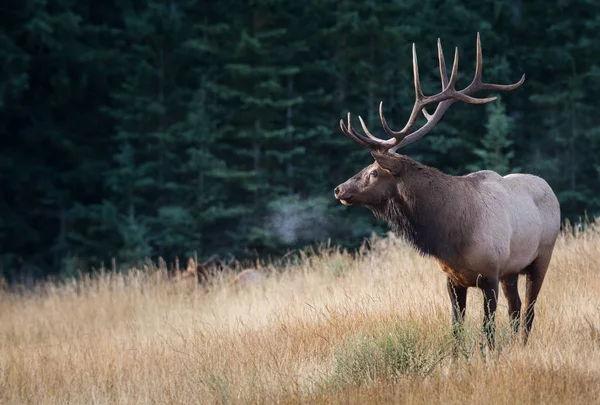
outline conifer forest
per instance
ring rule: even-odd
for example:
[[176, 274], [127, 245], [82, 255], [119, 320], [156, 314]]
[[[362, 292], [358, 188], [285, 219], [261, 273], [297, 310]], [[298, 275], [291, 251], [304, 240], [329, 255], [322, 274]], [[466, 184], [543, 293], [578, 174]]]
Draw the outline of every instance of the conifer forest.
[[411, 45], [416, 45], [424, 94], [440, 92], [436, 39], [440, 38], [449, 65], [456, 46], [460, 53], [457, 88], [467, 86], [474, 73], [477, 32], [481, 33], [484, 81], [513, 84], [526, 74], [525, 84], [513, 92], [480, 94], [499, 98], [486, 105], [456, 103], [428, 136], [398, 152], [450, 174], [459, 175], [486, 168], [500, 173], [525, 172], [542, 176], [560, 199], [563, 221], [600, 215], [600, 2], [588, 0], [562, 1], [303, 0], [209, 0], [5, 0], [0, 7], [0, 275], [13, 282], [50, 276], [61, 278], [115, 263], [120, 269], [147, 258], [169, 262], [190, 256], [246, 259], [280, 257], [290, 250], [326, 243], [355, 248], [373, 232], [384, 233], [389, 229], [364, 208], [342, 206], [333, 196], [333, 188], [373, 161], [369, 151], [343, 136], [338, 122], [351, 111], [356, 129], [359, 114], [376, 135], [384, 137], [378, 110], [381, 100], [389, 126], [400, 130], [408, 118], [414, 101]]

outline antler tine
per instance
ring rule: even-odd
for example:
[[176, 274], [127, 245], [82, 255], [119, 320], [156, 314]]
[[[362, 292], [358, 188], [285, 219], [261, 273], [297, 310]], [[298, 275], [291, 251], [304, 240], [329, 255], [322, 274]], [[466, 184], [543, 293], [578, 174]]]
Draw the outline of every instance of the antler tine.
[[[446, 89], [449, 85], [446, 66], [440, 37], [437, 41], [438, 51], [438, 55], [440, 75], [442, 87], [442, 91]], [[423, 106], [422, 112], [427, 121], [431, 120], [433, 116], [428, 113], [427, 109]]]
[[497, 97], [483, 98], [474, 98], [455, 90], [455, 86], [458, 73], [458, 64], [459, 58], [458, 47], [455, 47], [453, 66], [449, 83], [443, 91], [437, 95], [430, 97], [426, 97], [426, 104], [437, 102], [452, 98], [465, 102], [473, 104], [484, 104], [495, 100]]
[[[383, 140], [373, 136], [367, 129], [367, 131], [369, 138], [366, 138], [358, 133], [352, 128], [351, 123], [351, 115], [352, 114], [348, 113], [347, 120], [347, 128], [343, 120], [340, 120], [340, 126], [343, 132], [348, 138], [353, 140], [358, 143], [362, 146], [367, 147], [373, 149], [388, 149], [396, 143], [394, 139], [390, 140]], [[364, 125], [363, 129], [367, 127]]]
[[440, 38], [438, 38], [438, 43], [437, 41], [438, 48], [438, 52], [439, 66], [442, 85], [442, 91], [446, 88], [448, 84], [448, 80], [445, 62]]
[[379, 110], [379, 114], [382, 125], [385, 132], [389, 135], [393, 137], [401, 135], [401, 131], [397, 132], [393, 131], [388, 125], [383, 113], [383, 101], [380, 102]]
[[413, 68], [413, 72], [415, 92], [415, 96], [417, 101], [423, 100], [424, 96], [421, 89], [419, 72], [417, 55], [416, 51], [416, 47], [415, 43], [413, 43], [412, 48]]
[[350, 139], [358, 143], [362, 146], [365, 147], [369, 148], [372, 146], [367, 142], [365, 141], [363, 137], [356, 136], [350, 132], [348, 130], [345, 124], [343, 119], [340, 119], [340, 127], [342, 131], [343, 134]]
[[430, 121], [432, 117], [432, 115], [428, 113], [427, 109], [424, 107], [425, 108], [421, 108], [423, 109], [421, 110], [423, 114], [427, 121]]
[[480, 81], [481, 81], [482, 73], [482, 67], [483, 63], [482, 58], [482, 52], [481, 45], [480, 34], [481, 33], [477, 32], [476, 49], [476, 68], [474, 77]]
[[368, 137], [374, 140], [379, 141], [383, 141], [383, 140], [371, 134], [363, 120], [361, 116], [358, 116], [360, 122], [363, 130]]
[[[417, 55], [416, 50], [416, 46], [413, 42], [412, 50], [413, 62], [413, 78], [415, 90], [415, 102], [409, 118], [403, 129], [399, 131], [393, 131], [388, 125], [383, 113], [382, 106], [383, 102], [380, 102], [380, 110], [379, 108], [380, 117], [384, 131], [399, 143], [410, 131], [414, 125], [417, 119], [419, 114], [425, 105], [430, 103], [429, 98], [424, 96], [421, 89]], [[391, 141], [392, 139], [387, 140]]]
[[449, 82], [445, 90], [452, 89], [454, 89], [457, 78], [458, 72], [458, 64], [459, 58], [458, 47], [455, 47], [455, 51], [454, 55], [453, 66]]
[[[442, 91], [446, 89], [448, 85], [448, 79], [446, 66], [440, 37], [437, 41], [438, 51], [438, 57]], [[430, 122], [432, 115], [428, 113], [427, 109], [424, 106], [421, 111], [426, 119]]]
[[522, 75], [521, 79], [517, 82], [512, 84], [506, 85], [488, 83], [482, 82], [482, 65], [483, 67], [480, 33], [477, 33], [476, 50], [476, 68], [474, 77], [470, 85], [461, 92], [466, 95], [472, 94], [480, 90], [489, 90], [508, 91], [513, 90], [521, 86], [525, 80], [525, 74]]
[[351, 125], [351, 115], [349, 112], [347, 115], [347, 129], [350, 134], [352, 134], [353, 137], [363, 139], [366, 143], [370, 143], [368, 139], [365, 138], [354, 130]]

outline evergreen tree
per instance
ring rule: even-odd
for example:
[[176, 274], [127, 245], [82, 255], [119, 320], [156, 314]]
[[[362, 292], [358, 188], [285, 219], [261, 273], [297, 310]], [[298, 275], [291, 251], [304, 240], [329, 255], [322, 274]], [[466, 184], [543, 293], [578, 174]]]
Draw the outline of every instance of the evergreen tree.
[[117, 257], [130, 261], [152, 254], [171, 255], [185, 237], [189, 244], [199, 243], [184, 225], [190, 221], [189, 213], [178, 199], [180, 155], [185, 152], [185, 143], [181, 135], [181, 123], [185, 118], [192, 91], [187, 88], [189, 75], [186, 65], [187, 56], [183, 49], [189, 30], [184, 24], [185, 10], [169, 2], [151, 1], [139, 8], [132, 5], [123, 9], [122, 50], [120, 56], [123, 81], [119, 90], [113, 93], [113, 102], [106, 110], [116, 123], [116, 133], [113, 138], [116, 147], [112, 169], [106, 173], [106, 186], [110, 194], [104, 203], [115, 208], [108, 210], [117, 216], [109, 220], [115, 225], [118, 239], [114, 239]]
[[480, 162], [469, 166], [469, 170], [475, 171], [485, 169], [495, 171], [502, 175], [508, 174], [512, 171], [518, 171], [518, 169], [511, 169], [510, 161], [514, 157], [514, 153], [512, 149], [513, 123], [512, 119], [507, 115], [505, 106], [502, 101], [500, 96], [496, 101], [487, 104], [486, 108], [488, 115], [487, 121], [485, 125], [486, 133], [481, 142], [483, 148], [475, 148], [474, 153], [480, 158]]
[[598, 178], [595, 163], [598, 158], [599, 137], [594, 95], [598, 91], [600, 83], [597, 72], [598, 50], [593, 45], [598, 25], [596, 19], [587, 17], [600, 12], [600, 5], [594, 2], [584, 0], [555, 7], [544, 7], [539, 3], [526, 4], [525, 8], [526, 16], [538, 16], [531, 20], [532, 26], [522, 27], [535, 35], [522, 36], [528, 39], [521, 56], [529, 64], [527, 68], [532, 79], [529, 84], [531, 108], [527, 113], [527, 128], [532, 152], [525, 151], [525, 156], [530, 156], [528, 169], [542, 175], [555, 189], [559, 198], [563, 214], [574, 217], [581, 215], [585, 209], [591, 214], [600, 212], [600, 201], [597, 196]]

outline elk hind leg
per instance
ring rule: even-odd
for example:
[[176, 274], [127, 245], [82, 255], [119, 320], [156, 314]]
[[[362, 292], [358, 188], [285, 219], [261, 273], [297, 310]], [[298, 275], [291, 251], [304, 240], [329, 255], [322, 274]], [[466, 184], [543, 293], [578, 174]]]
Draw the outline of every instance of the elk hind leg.
[[533, 322], [535, 315], [535, 304], [545, 277], [551, 258], [552, 250], [544, 255], [540, 256], [525, 269], [526, 279], [525, 310], [524, 330], [523, 339], [523, 344], [526, 345], [531, 331]]

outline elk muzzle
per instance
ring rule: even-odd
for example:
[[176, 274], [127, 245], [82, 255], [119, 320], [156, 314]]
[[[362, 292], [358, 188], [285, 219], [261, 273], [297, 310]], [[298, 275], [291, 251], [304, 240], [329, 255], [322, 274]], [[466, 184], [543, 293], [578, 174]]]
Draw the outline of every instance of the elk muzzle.
[[350, 192], [349, 188], [345, 183], [338, 186], [334, 189], [334, 194], [335, 198], [339, 200], [344, 205], [348, 206], [352, 205], [353, 200], [354, 196], [352, 192]]

